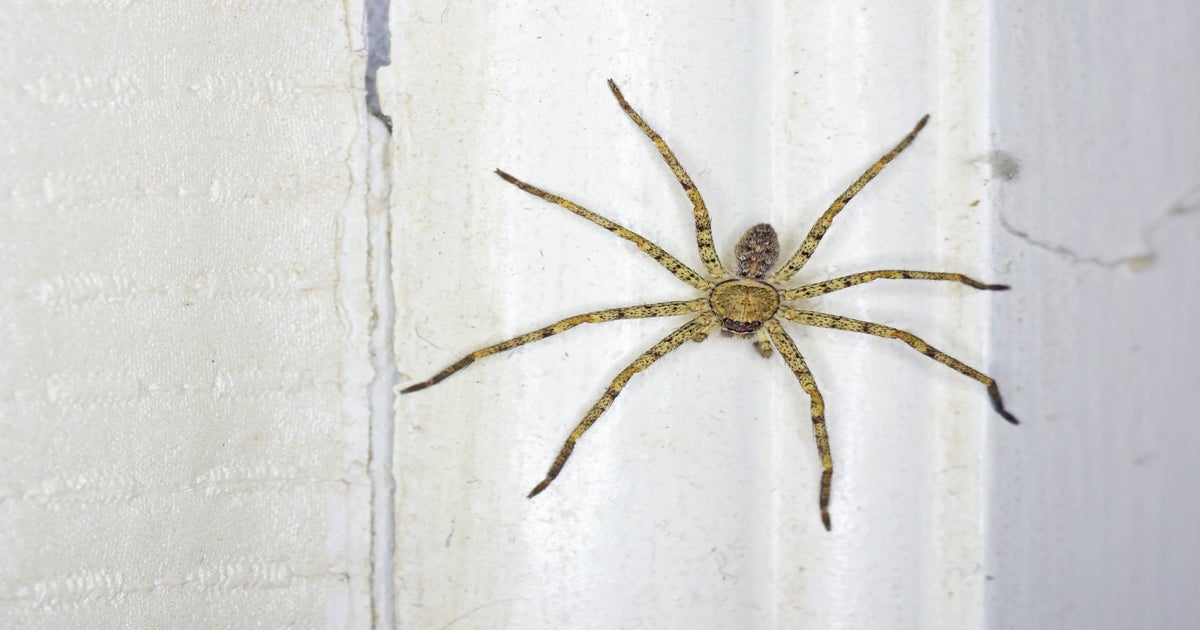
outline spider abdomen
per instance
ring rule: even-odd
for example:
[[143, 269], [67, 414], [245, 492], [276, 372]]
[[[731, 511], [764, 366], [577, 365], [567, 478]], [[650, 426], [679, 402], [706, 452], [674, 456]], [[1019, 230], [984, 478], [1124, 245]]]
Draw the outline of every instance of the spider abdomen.
[[756, 331], [768, 320], [773, 317], [780, 304], [779, 292], [771, 285], [761, 281], [748, 279], [732, 279], [721, 283], [714, 287], [710, 296], [710, 309], [720, 320], [722, 328], [735, 333], [748, 333]]
[[773, 267], [779, 256], [779, 243], [777, 233], [771, 225], [764, 223], [760, 223], [749, 228], [736, 244], [735, 251], [737, 274], [742, 277], [758, 279], [764, 277], [769, 270]]

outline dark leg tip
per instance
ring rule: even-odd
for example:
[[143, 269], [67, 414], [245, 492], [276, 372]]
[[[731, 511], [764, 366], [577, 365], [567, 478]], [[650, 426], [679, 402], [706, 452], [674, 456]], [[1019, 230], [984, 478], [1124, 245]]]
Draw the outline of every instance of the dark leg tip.
[[1014, 425], [1020, 424], [1017, 418], [1005, 409], [999, 390], [995, 383], [991, 382], [988, 386], [988, 392], [995, 411], [1002, 416], [1005, 420]]
[[828, 512], [822, 512], [822, 522], [826, 531], [831, 531], [831, 520]]
[[527, 495], [527, 499], [532, 499], [543, 491], [550, 483], [551, 479], [545, 479], [531, 490]]

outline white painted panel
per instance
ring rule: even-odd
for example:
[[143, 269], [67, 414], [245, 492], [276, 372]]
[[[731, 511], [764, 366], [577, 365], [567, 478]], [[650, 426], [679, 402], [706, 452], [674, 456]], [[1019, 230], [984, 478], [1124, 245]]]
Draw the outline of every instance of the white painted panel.
[[1198, 388], [1200, 281], [1200, 103], [1200, 5], [1186, 0], [1131, 3], [1115, 1], [1092, 3], [1004, 2], [996, 6], [994, 103], [996, 148], [1009, 154], [1020, 173], [992, 187], [1003, 231], [996, 234], [997, 255], [1014, 283], [1013, 302], [999, 310], [993, 334], [999, 372], [1014, 374], [1015, 397], [1027, 411], [1020, 436], [1006, 435], [996, 445], [991, 466], [988, 628], [1194, 628], [1200, 615], [1200, 494]]
[[6, 628], [363, 627], [370, 623], [366, 423], [365, 156], [360, 17], [338, 2], [281, 3], [9, 2], [0, 9], [0, 443], [0, 625]]
[[[610, 76], [675, 149], [709, 203], [720, 253], [728, 259], [736, 236], [758, 221], [776, 224], [789, 254], [827, 204], [927, 112], [933, 120], [916, 144], [870, 185], [840, 218], [801, 280], [884, 267], [957, 271], [1003, 281], [1004, 265], [988, 261], [986, 14], [929, 3], [749, 2], [704, 8], [685, 2], [618, 2], [594, 6], [512, 2], [466, 6], [418, 1], [392, 7], [393, 61], [382, 97], [395, 125], [393, 210], [401, 385], [418, 381], [477, 348], [587, 310], [696, 295], [635, 248], [576, 216], [510, 186], [491, 173], [497, 167], [587, 206], [650, 238], [699, 269], [689, 204], [652, 146], [619, 110], [604, 83]], [[714, 336], [701, 345], [689, 343], [637, 376], [582, 441], [556, 483], [533, 501], [523, 497], [541, 477], [567, 434], [622, 366], [683, 321], [674, 319], [588, 325], [500, 356], [488, 357], [433, 388], [399, 398], [396, 433], [397, 509], [396, 602], [399, 627], [513, 628], [958, 628], [979, 626], [983, 612], [982, 455], [989, 434], [1017, 431], [992, 414], [983, 388], [894, 341], [791, 327], [825, 394], [836, 462], [832, 534], [822, 530], [816, 501], [820, 471], [808, 419], [808, 400], [778, 357], [764, 362], [744, 340]], [[944, 283], [880, 282], [817, 301], [813, 307], [910, 329], [972, 365], [986, 367], [989, 304], [1010, 299]], [[1002, 387], [1016, 375], [999, 372]]]

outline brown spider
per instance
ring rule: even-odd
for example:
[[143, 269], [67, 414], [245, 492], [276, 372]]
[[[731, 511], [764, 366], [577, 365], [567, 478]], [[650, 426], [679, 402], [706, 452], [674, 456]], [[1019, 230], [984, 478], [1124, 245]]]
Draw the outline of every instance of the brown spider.
[[628, 306], [578, 315], [471, 353], [425, 381], [406, 387], [401, 393], [414, 392], [436, 384], [476, 360], [566, 331], [578, 325], [628, 319], [694, 314], [693, 318], [649, 349], [618, 374], [607, 389], [569, 435], [543, 480], [527, 496], [531, 498], [542, 492], [557, 477], [577, 443], [624, 388], [630, 378], [690, 339], [700, 343], [717, 327], [734, 335], [751, 336], [763, 357], [770, 357], [773, 343], [810, 398], [813, 429], [823, 469], [819, 499], [823, 526], [830, 531], [829, 504], [833, 465], [825, 422], [823, 398], [802, 356], [780, 322], [780, 318], [811, 326], [839, 329], [903, 341], [921, 353], [985, 385], [996, 412], [1013, 425], [1019, 421], [1004, 408], [996, 381], [905, 331], [865, 321], [795, 308], [784, 303], [815, 297], [878, 279], [912, 279], [956, 281], [977, 289], [1006, 291], [1007, 285], [984, 284], [959, 273], [894, 270], [867, 271], [788, 289], [785, 284], [805, 265], [837, 215], [862, 188], [914, 141], [929, 119], [927, 115], [890, 151], [873, 164], [831, 204], [810, 230], [800, 247], [779, 269], [770, 274], [780, 254], [776, 232], [768, 223], [754, 225], [740, 238], [735, 248], [736, 270], [732, 273], [722, 266], [714, 246], [708, 210], [696, 186], [662, 137], [630, 106], [612, 79], [607, 84], [624, 112], [654, 144], [693, 204], [698, 249], [709, 278], [702, 276], [651, 241], [575, 203], [538, 188], [497, 169], [498, 175], [521, 190], [556, 204], [633, 243], [684, 282], [703, 293], [698, 299]]

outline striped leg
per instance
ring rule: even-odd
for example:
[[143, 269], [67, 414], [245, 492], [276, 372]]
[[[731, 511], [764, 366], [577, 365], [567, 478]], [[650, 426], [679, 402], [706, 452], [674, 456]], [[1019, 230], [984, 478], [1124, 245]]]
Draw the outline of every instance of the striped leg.
[[627, 115], [655, 145], [658, 151], [673, 173], [693, 205], [697, 242], [701, 258], [709, 275], [714, 278], [723, 278], [728, 276], [721, 264], [713, 242], [710, 216], [700, 193], [691, 179], [663, 138], [646, 123], [643, 119], [628, 103], [614, 81], [610, 79], [607, 83], [622, 109]]
[[997, 384], [993, 379], [929, 345], [921, 339], [905, 331], [877, 324], [829, 314], [800, 310], [782, 305], [777, 313], [784, 318], [806, 325], [843, 330], [899, 340], [925, 355], [946, 366], [985, 385], [994, 408], [1004, 419], [1013, 424], [1019, 424], [1018, 419], [1005, 409]]
[[811, 298], [879, 279], [910, 279], [952, 281], [961, 283], [980, 290], [1009, 290], [1007, 285], [982, 283], [962, 274], [955, 273], [902, 270], [875, 270], [850, 275], [820, 282], [788, 290], [782, 292], [781, 299], [788, 300]]
[[539, 494], [554, 481], [571, 455], [577, 442], [609, 407], [634, 374], [644, 370], [660, 358], [691, 339], [701, 340], [700, 334], [710, 328], [714, 323], [712, 317], [706, 314], [702, 314], [676, 330], [649, 349], [618, 374], [603, 394], [569, 435], [543, 480], [535, 486], [527, 496], [531, 498]]
[[401, 394], [415, 392], [433, 385], [471, 364], [478, 359], [508, 350], [564, 332], [578, 325], [588, 323], [599, 323], [623, 319], [627, 319], [672, 316], [697, 312], [707, 309], [708, 303], [706, 298], [696, 300], [660, 303], [609, 309], [579, 315], [564, 319], [551, 325], [472, 352], [427, 380], [412, 385], [401, 390]]
[[789, 336], [776, 319], [772, 319], [766, 323], [765, 327], [788, 366], [792, 369], [802, 388], [810, 398], [810, 412], [814, 435], [823, 469], [821, 480], [819, 500], [822, 522], [827, 531], [831, 530], [831, 522], [829, 510], [833, 464], [824, 414], [824, 402], [815, 381], [802, 356]]
[[875, 177], [894, 159], [913, 142], [918, 134], [926, 124], [929, 118], [927, 114], [920, 119], [911, 132], [896, 146], [872, 165], [833, 202], [812, 227], [806, 238], [792, 257], [770, 278], [770, 282], [775, 284], [788, 280], [805, 265], [836, 216], [862, 188]]
[[497, 168], [496, 174], [526, 192], [556, 204], [588, 220], [633, 243], [682, 281], [700, 290], [706, 291], [712, 288], [712, 284], [686, 265], [654, 243], [634, 232], [602, 216], [568, 200], [526, 183]]

